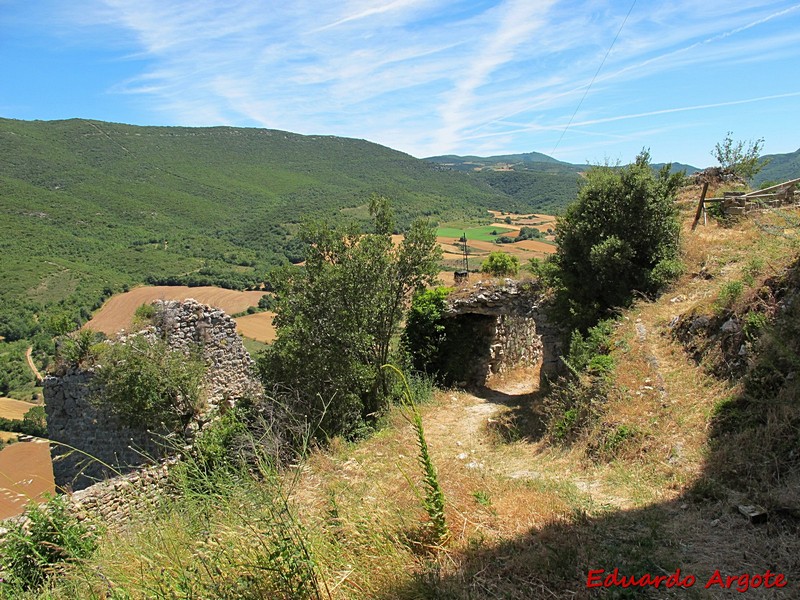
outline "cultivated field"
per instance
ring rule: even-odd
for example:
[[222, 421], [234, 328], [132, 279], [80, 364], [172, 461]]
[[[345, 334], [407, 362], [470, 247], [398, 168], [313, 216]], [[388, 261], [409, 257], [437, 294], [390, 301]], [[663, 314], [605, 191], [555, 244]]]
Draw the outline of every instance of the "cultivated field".
[[271, 343], [275, 338], [275, 329], [273, 325], [273, 320], [275, 313], [268, 311], [258, 313], [241, 317], [235, 319], [236, 323], [237, 329], [242, 336], [264, 343]]
[[129, 329], [136, 309], [143, 304], [150, 303], [156, 300], [181, 300], [193, 298], [200, 302], [220, 308], [230, 315], [241, 312], [252, 306], [257, 306], [259, 299], [265, 294], [260, 291], [237, 291], [208, 286], [200, 287], [174, 286], [146, 286], [133, 289], [128, 292], [114, 296], [108, 300], [85, 326], [99, 332], [112, 335], [123, 329]]
[[0, 417], [13, 420], [22, 420], [25, 414], [35, 405], [31, 403], [4, 397], [0, 398]]
[[0, 520], [20, 514], [29, 501], [43, 499], [43, 494], [54, 494], [55, 488], [49, 445], [46, 441], [34, 441], [30, 442], [19, 442], [6, 447], [0, 453]]
[[[533, 258], [543, 258], [555, 252], [556, 246], [537, 240], [526, 240], [505, 244], [495, 244], [494, 240], [503, 235], [513, 237], [518, 235], [522, 226], [534, 227], [544, 232], [555, 227], [555, 216], [540, 214], [505, 214], [498, 211], [489, 211], [495, 219], [495, 224], [474, 228], [447, 227], [439, 228], [437, 240], [444, 253], [443, 264], [448, 267], [460, 268], [463, 263], [463, 251], [460, 246], [459, 239], [466, 232], [471, 269], [478, 268], [490, 252], [499, 250], [517, 257], [523, 265]], [[504, 222], [506, 217], [511, 218], [511, 225]], [[491, 232], [496, 230], [498, 235], [492, 237]], [[552, 241], [553, 237], [548, 235], [545, 240]]]

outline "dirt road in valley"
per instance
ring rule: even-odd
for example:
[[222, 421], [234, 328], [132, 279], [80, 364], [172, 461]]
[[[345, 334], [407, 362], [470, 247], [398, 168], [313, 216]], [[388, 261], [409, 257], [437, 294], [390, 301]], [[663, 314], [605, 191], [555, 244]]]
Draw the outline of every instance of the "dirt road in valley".
[[36, 379], [37, 386], [42, 383], [43, 377], [37, 368], [32, 359], [32, 347], [28, 347], [26, 351], [26, 360], [28, 364]]

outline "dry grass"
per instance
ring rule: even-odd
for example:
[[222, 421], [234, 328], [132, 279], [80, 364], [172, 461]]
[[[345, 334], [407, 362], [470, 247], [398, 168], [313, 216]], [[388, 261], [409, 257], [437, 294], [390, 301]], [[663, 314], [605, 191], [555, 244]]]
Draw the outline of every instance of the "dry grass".
[[38, 501], [46, 494], [55, 494], [55, 488], [50, 453], [49, 444], [43, 441], [19, 442], [8, 446], [0, 452], [0, 519], [4, 519], [21, 513], [30, 501]]
[[36, 405], [32, 403], [27, 402], [4, 397], [0, 397], [0, 417], [15, 420], [22, 420], [25, 414]]
[[270, 343], [274, 341], [276, 336], [276, 331], [273, 325], [273, 320], [275, 316], [275, 312], [266, 311], [236, 318], [235, 320], [237, 329], [240, 334], [248, 338], [264, 343]]

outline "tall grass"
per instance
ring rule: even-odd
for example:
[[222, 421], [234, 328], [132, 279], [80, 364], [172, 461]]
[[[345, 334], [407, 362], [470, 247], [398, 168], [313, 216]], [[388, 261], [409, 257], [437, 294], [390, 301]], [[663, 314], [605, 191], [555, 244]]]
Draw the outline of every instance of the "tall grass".
[[[218, 420], [207, 433], [210, 440], [196, 452], [188, 453], [170, 471], [169, 496], [136, 517], [134, 526], [105, 536], [90, 568], [67, 564], [61, 571], [62, 578], [48, 582], [49, 588], [39, 596], [30, 593], [28, 597], [66, 598], [173, 599], [181, 598], [304, 599], [318, 600], [330, 597], [320, 573], [307, 529], [298, 517], [290, 500], [298, 471], [280, 471], [271, 452], [272, 446], [256, 436], [231, 413]], [[221, 446], [228, 450], [227, 456], [220, 452]]]

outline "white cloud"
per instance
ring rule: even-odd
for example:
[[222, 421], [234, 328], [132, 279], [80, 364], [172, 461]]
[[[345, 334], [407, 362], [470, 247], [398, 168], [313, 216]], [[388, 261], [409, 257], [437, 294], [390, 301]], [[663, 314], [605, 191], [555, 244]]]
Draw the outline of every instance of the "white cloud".
[[[478, 143], [498, 149], [501, 145], [545, 152], [573, 114], [631, 5], [610, 0], [485, 0], [350, 0], [332, 3], [297, 0], [291, 4], [251, 0], [137, 0], [95, 0], [92, 6], [71, 19], [105, 33], [106, 44], [127, 44], [129, 54], [146, 65], [137, 77], [119, 82], [112, 90], [144, 101], [169, 122], [197, 125], [228, 123], [368, 138], [418, 155], [473, 151]], [[782, 1], [676, 1], [637, 3], [569, 130], [590, 144], [634, 142], [635, 134], [598, 128], [606, 124], [659, 117], [795, 95], [790, 80], [776, 82], [776, 88], [748, 94], [745, 80], [728, 82], [746, 87], [732, 97], [753, 99], [728, 102], [714, 71], [731, 74], [736, 67], [756, 78], [764, 64], [777, 68], [800, 59], [800, 4]], [[685, 85], [694, 80], [697, 98], [673, 97], [671, 90]]]

